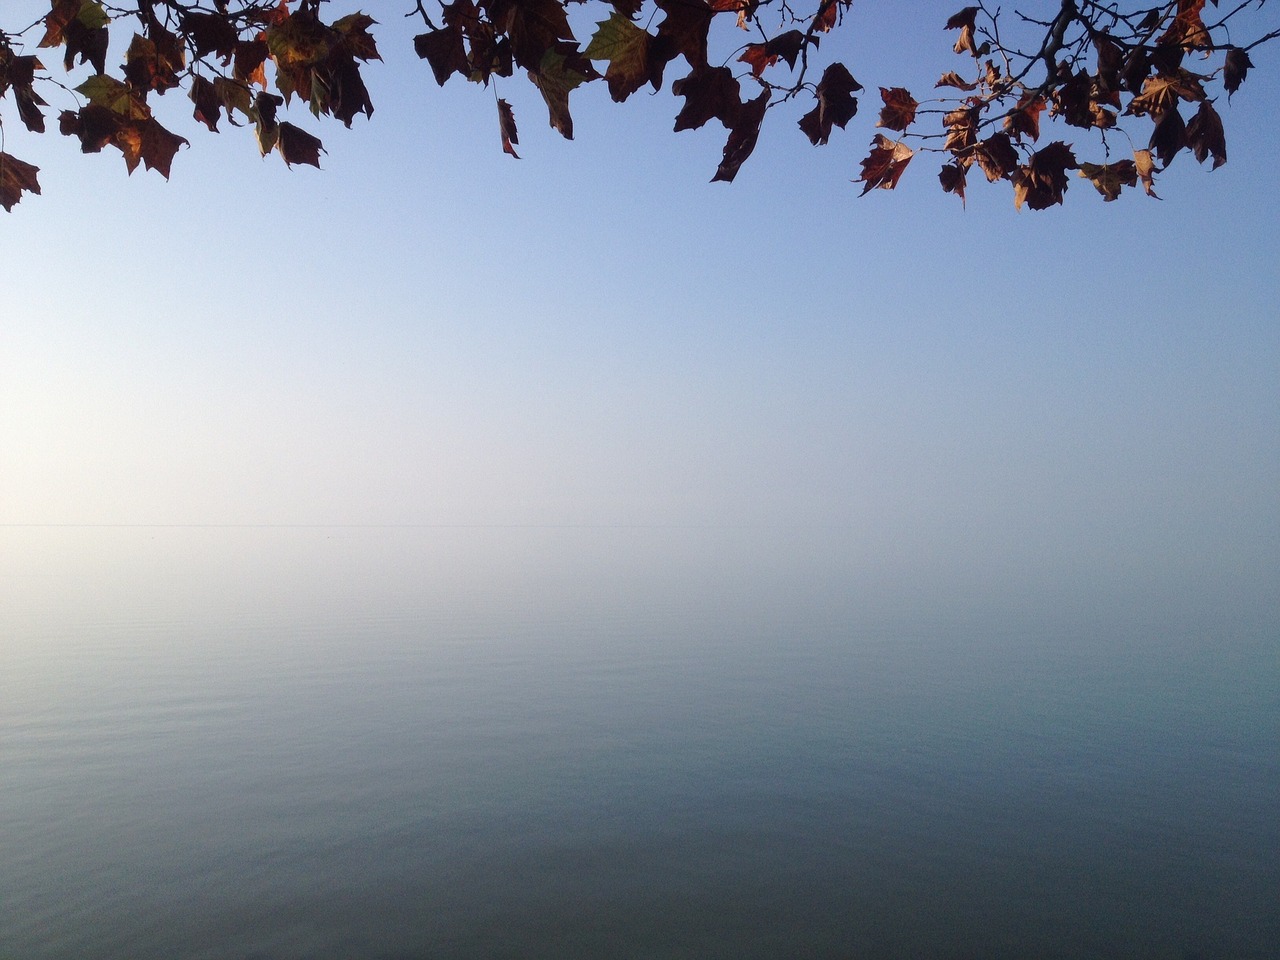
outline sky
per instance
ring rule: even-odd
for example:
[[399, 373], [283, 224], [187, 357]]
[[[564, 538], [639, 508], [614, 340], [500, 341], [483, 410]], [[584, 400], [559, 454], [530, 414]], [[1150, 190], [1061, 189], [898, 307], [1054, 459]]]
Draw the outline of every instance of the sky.
[[25, 137], [6, 108], [6, 150], [40, 165], [44, 196], [29, 196], [0, 222], [0, 524], [404, 524], [810, 529], [837, 531], [843, 552], [896, 569], [979, 568], [995, 579], [1038, 569], [1042, 578], [1149, 581], [1165, 592], [1211, 582], [1220, 600], [1275, 614], [1280, 553], [1280, 294], [1275, 153], [1276, 51], [1266, 49], [1225, 115], [1230, 162], [1212, 173], [1184, 153], [1158, 183], [1159, 203], [1134, 192], [1105, 205], [1084, 179], [1072, 182], [1064, 209], [1015, 212], [1008, 186], [971, 186], [967, 209], [940, 191], [927, 158], [898, 187], [859, 198], [854, 180], [872, 133], [876, 85], [924, 85], [953, 65], [936, 6], [914, 3], [891, 17], [856, 6], [843, 57], [867, 87], [861, 115], [824, 148], [811, 148], [788, 115], [767, 121], [758, 148], [732, 185], [710, 182], [724, 139], [720, 129], [672, 134], [678, 102], [666, 92], [612, 105], [601, 83], [574, 93], [575, 142], [550, 131], [535, 90], [512, 80], [498, 90], [517, 110], [521, 161], [500, 153], [492, 93], [455, 78], [442, 90], [412, 53], [399, 10], [382, 10], [384, 63], [366, 69], [377, 112], [350, 129], [293, 118], [325, 140], [322, 172], [260, 158], [248, 130], [203, 131], [172, 94], [173, 129], [190, 139], [168, 181], [141, 170], [128, 178], [116, 152], [81, 157], [70, 139]]

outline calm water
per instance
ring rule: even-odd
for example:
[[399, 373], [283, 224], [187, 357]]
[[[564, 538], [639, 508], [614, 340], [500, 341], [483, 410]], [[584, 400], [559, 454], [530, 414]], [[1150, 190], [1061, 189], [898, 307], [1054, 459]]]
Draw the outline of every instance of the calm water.
[[838, 535], [796, 532], [593, 529], [8, 529], [0, 531], [0, 951], [3, 960], [391, 958], [948, 958], [1275, 958], [1280, 948], [1280, 619], [1097, 583], [1069, 588], [960, 573], [920, 578], [848, 560]]

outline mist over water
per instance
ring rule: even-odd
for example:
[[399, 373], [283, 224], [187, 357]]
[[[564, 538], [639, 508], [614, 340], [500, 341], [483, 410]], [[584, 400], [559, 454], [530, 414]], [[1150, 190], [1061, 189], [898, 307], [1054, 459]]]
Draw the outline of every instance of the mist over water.
[[5, 530], [4, 574], [13, 587], [0, 607], [0, 834], [0, 956], [17, 958], [660, 957], [1265, 957], [1280, 939], [1280, 832], [1273, 816], [1280, 793], [1280, 679], [1273, 624], [1255, 607], [1234, 618], [1188, 615], [1231, 604], [1222, 598], [1040, 588], [973, 591], [984, 571], [906, 582], [847, 547], [847, 532], [820, 529], [510, 528], [34, 528]]

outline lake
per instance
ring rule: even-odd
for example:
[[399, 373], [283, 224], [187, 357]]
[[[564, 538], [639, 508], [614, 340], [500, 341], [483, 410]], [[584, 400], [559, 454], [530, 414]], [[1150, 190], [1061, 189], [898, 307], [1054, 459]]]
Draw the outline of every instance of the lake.
[[1197, 597], [1188, 583], [1134, 591], [1107, 575], [1090, 580], [947, 566], [856, 549], [856, 531], [627, 527], [285, 528], [9, 527], [0, 531], [0, 952], [1, 960], [222, 960], [544, 958], [734, 958], [1263, 960], [1280, 951], [1280, 614]]

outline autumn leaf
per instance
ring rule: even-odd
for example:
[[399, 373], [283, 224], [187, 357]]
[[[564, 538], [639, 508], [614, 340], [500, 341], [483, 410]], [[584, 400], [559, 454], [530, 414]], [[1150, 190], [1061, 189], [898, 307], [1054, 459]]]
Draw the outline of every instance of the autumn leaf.
[[130, 85], [141, 92], [154, 91], [161, 93], [179, 86], [178, 74], [185, 66], [185, 50], [173, 35], [160, 29], [157, 33], [158, 41], [135, 34], [126, 54], [126, 61], [123, 72]]
[[1132, 99], [1125, 111], [1126, 115], [1151, 115], [1157, 118], [1176, 107], [1179, 101], [1198, 102], [1205, 100], [1207, 96], [1199, 77], [1183, 69], [1174, 74], [1150, 77], [1144, 82], [1141, 93]]
[[940, 168], [939, 179], [944, 192], [957, 194], [965, 206], [966, 170], [960, 163], [949, 163]]
[[47, 105], [43, 98], [34, 90], [35, 71], [45, 69], [36, 56], [14, 56], [4, 47], [0, 45], [0, 97], [8, 90], [12, 89], [20, 118], [28, 130], [35, 133], [44, 133], [45, 121], [43, 113], [39, 108]]
[[1013, 174], [1015, 205], [1019, 210], [1025, 203], [1030, 209], [1041, 210], [1062, 203], [1068, 184], [1067, 169], [1076, 169], [1078, 165], [1070, 146], [1060, 141], [1055, 141], [1032, 155], [1028, 163], [1017, 168]]
[[903, 131], [914, 121], [918, 103], [906, 89], [898, 87], [890, 88], [881, 87], [880, 92], [884, 105], [881, 111], [877, 126], [899, 131]]
[[890, 190], [894, 189], [914, 154], [912, 150], [904, 143], [890, 139], [881, 134], [877, 134], [872, 142], [873, 149], [867, 158], [862, 161], [862, 175], [854, 182], [863, 182], [864, 186], [860, 195], [864, 195], [874, 188], [886, 189]]
[[515, 158], [520, 159], [514, 148], [518, 143], [518, 135], [513, 111], [509, 103], [503, 99], [497, 100], [499, 119], [499, 128], [503, 152]]
[[132, 120], [121, 122], [111, 143], [124, 154], [127, 170], [131, 174], [141, 162], [148, 169], [155, 170], [168, 180], [173, 157], [181, 146], [189, 144], [186, 139], [169, 131], [153, 118], [145, 120]]
[[287, 166], [295, 164], [305, 164], [320, 168], [319, 155], [324, 151], [320, 140], [289, 122], [280, 122], [278, 129], [277, 147]]
[[233, 76], [235, 80], [250, 86], [266, 87], [265, 63], [269, 53], [265, 39], [259, 38], [248, 42], [240, 42], [235, 48], [233, 68]]
[[1149, 197], [1160, 199], [1154, 191], [1154, 177], [1155, 163], [1151, 150], [1134, 150], [1134, 161], [1136, 173], [1141, 181], [1145, 192]]
[[1186, 126], [1177, 108], [1173, 107], [1158, 118], [1150, 138], [1149, 147], [1160, 160], [1162, 168], [1166, 168], [1179, 151], [1187, 145]]
[[669, 44], [674, 56], [683, 55], [692, 69], [708, 66], [707, 53], [708, 32], [714, 13], [706, 0], [655, 0], [657, 6], [666, 16], [658, 28], [657, 37]]
[[953, 49], [958, 54], [969, 52], [976, 58], [982, 55], [974, 41], [974, 33], [976, 25], [976, 15], [979, 9], [977, 6], [964, 8], [949, 18], [944, 28], [948, 30], [957, 29], [961, 31]]
[[211, 132], [217, 132], [217, 124], [221, 116], [222, 100], [213, 82], [199, 75], [192, 78], [189, 97], [195, 106], [193, 117], [199, 122], [204, 123]]
[[1107, 203], [1119, 197], [1122, 187], [1136, 187], [1138, 176], [1134, 160], [1123, 160], [1112, 163], [1099, 165], [1087, 162], [1080, 163], [1078, 176], [1089, 179]]
[[1006, 117], [1004, 123], [1005, 132], [1020, 140], [1025, 133], [1033, 142], [1038, 141], [1040, 130], [1039, 116], [1047, 106], [1044, 98], [1028, 91], [1020, 99], [1017, 105]]
[[1229, 99], [1239, 88], [1246, 78], [1248, 70], [1253, 67], [1247, 51], [1240, 48], [1231, 48], [1226, 54], [1223, 71], [1223, 84]]
[[842, 130], [857, 112], [858, 102], [853, 93], [863, 88], [842, 63], [834, 62], [827, 67], [816, 89], [817, 105], [799, 121], [799, 126], [814, 145], [827, 144], [833, 126], [839, 126]]
[[91, 77], [75, 88], [88, 99], [91, 104], [103, 107], [125, 119], [148, 119], [151, 115], [151, 111], [142, 98], [127, 85], [112, 77], [104, 74], [100, 74]]
[[1201, 102], [1197, 113], [1186, 125], [1185, 135], [1187, 144], [1191, 149], [1198, 162], [1203, 163], [1210, 154], [1213, 158], [1212, 169], [1216, 169], [1227, 161], [1224, 128], [1220, 117], [1209, 101]]
[[221, 57], [224, 64], [228, 64], [235, 53], [239, 38], [239, 33], [233, 21], [226, 17], [217, 13], [205, 13], [189, 10], [182, 13], [181, 26], [183, 34], [189, 38], [198, 58], [214, 53]]
[[973, 157], [989, 182], [995, 182], [1011, 175], [1018, 165], [1019, 157], [1008, 135], [1003, 133], [997, 133], [981, 142], [974, 148]]
[[741, 165], [754, 150], [762, 123], [770, 98], [767, 88], [755, 99], [742, 104], [723, 151], [723, 157], [711, 182], [733, 182]]
[[742, 107], [739, 82], [728, 67], [705, 67], [691, 72], [688, 76], [675, 81], [672, 85], [672, 94], [685, 97], [685, 105], [676, 117], [674, 131], [699, 128], [712, 118], [719, 119], [724, 126], [731, 129], [735, 126]]
[[561, 41], [571, 41], [575, 39], [567, 19], [565, 4], [556, 0], [508, 0], [511, 9], [510, 20], [507, 30], [515, 63], [529, 71], [540, 70], [544, 56], [549, 51], [557, 48]]
[[368, 28], [377, 24], [368, 14], [357, 12], [343, 17], [332, 24], [332, 30], [339, 35], [342, 49], [354, 57], [364, 61], [381, 60], [374, 37], [368, 32]]
[[37, 178], [38, 168], [14, 157], [7, 153], [0, 152], [0, 204], [7, 212], [20, 201], [25, 191], [39, 195], [41, 191]]
[[967, 154], [969, 148], [976, 144], [980, 114], [980, 107], [961, 107], [944, 115], [943, 123], [948, 131], [943, 148], [960, 157]]
[[656, 90], [661, 87], [664, 63], [649, 56], [654, 37], [615, 11], [608, 19], [597, 24], [598, 28], [582, 55], [591, 60], [604, 60], [610, 62], [604, 76], [612, 99], [621, 103], [648, 81]]
[[419, 58], [427, 60], [437, 83], [441, 86], [456, 72], [465, 76], [469, 73], [470, 67], [465, 48], [463, 34], [460, 28], [449, 26], [419, 35], [414, 38], [414, 48]]
[[976, 89], [978, 84], [966, 81], [954, 71], [949, 71], [940, 78], [935, 85], [935, 88], [948, 87], [956, 88], [966, 92], [970, 92]]
[[557, 49], [548, 49], [543, 57], [538, 71], [529, 73], [530, 79], [540, 91], [548, 107], [550, 125], [568, 139], [573, 140], [573, 126], [568, 104], [569, 93], [582, 83], [600, 77], [588, 61], [578, 55], [570, 43]]

